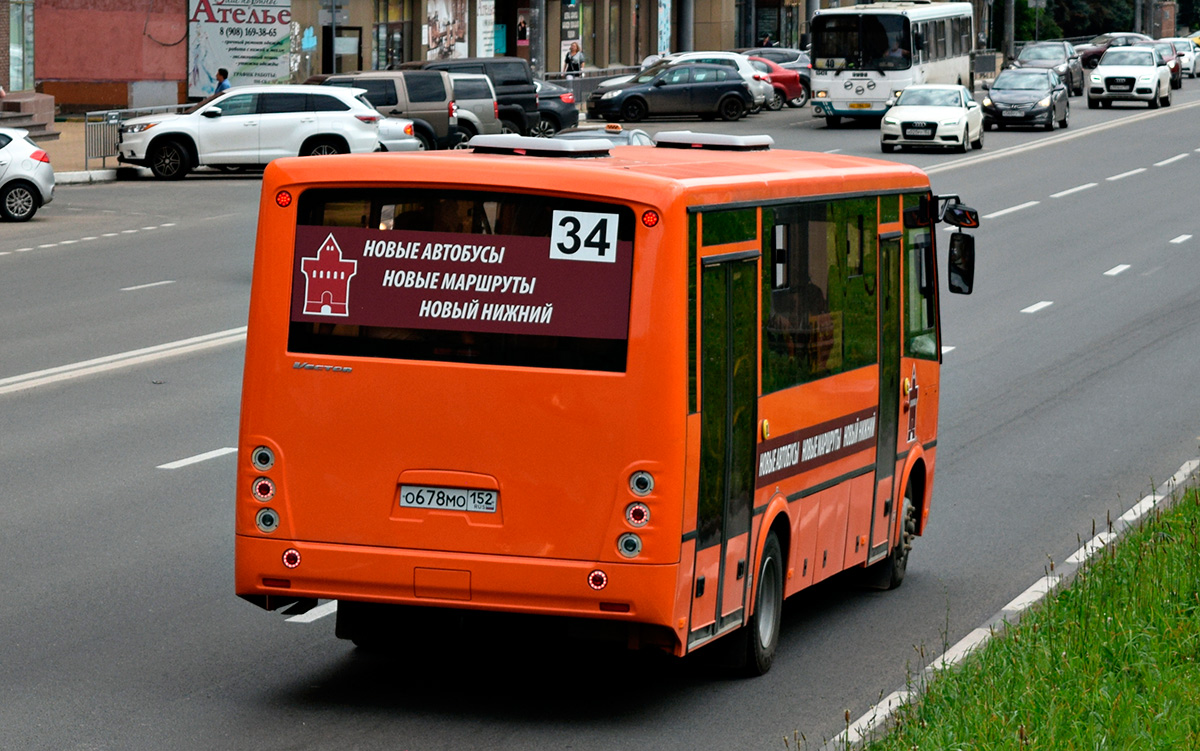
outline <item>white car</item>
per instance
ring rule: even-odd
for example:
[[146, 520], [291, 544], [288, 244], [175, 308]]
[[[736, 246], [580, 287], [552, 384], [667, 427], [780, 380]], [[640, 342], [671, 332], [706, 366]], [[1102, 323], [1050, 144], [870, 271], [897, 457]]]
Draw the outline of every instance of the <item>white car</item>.
[[382, 117], [379, 122], [378, 132], [379, 150], [387, 152], [400, 152], [424, 150], [424, 143], [415, 136], [413, 121], [410, 119], [394, 117]]
[[1171, 43], [1181, 60], [1182, 72], [1190, 78], [1196, 78], [1200, 73], [1200, 51], [1190, 38], [1173, 37], [1157, 40]]
[[965, 153], [969, 147], [982, 150], [984, 137], [982, 107], [973, 99], [969, 90], [962, 85], [912, 85], [902, 92], [894, 104], [884, 115], [881, 122], [881, 151], [890, 153], [900, 146], [929, 147], [948, 147]]
[[[759, 111], [774, 94], [774, 88], [766, 76], [755, 69], [747, 56], [739, 53], [716, 51], [698, 51], [667, 54], [661, 57], [652, 56], [644, 61], [642, 73], [653, 67], [673, 65], [686, 62], [697, 63], [704, 63], [736, 68], [749, 85], [753, 101], [753, 111]], [[633, 74], [606, 79], [600, 84], [599, 89], [606, 89], [627, 83], [633, 79]]]
[[1089, 108], [1110, 107], [1113, 101], [1146, 101], [1150, 108], [1170, 105], [1172, 100], [1171, 92], [1170, 71], [1165, 60], [1154, 47], [1129, 46], [1117, 48], [1111, 48], [1104, 53], [1097, 67], [1090, 72], [1087, 100]]
[[10, 221], [22, 222], [30, 220], [41, 206], [52, 201], [56, 179], [47, 153], [28, 137], [28, 131], [21, 129], [0, 127], [0, 217]]
[[279, 157], [371, 152], [379, 148], [378, 125], [381, 115], [363, 98], [363, 89], [308, 85], [258, 85], [231, 88], [216, 98], [201, 103], [184, 115], [164, 114], [139, 117], [124, 121], [119, 128], [118, 162], [148, 167], [160, 179], [180, 179], [198, 165], [227, 168], [262, 166]]

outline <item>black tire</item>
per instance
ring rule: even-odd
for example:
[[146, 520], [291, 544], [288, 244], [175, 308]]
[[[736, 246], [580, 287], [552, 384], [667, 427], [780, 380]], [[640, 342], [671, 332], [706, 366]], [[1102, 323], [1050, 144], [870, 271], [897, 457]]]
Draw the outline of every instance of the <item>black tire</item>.
[[[1159, 94], [1160, 90], [1156, 88], [1155, 94], [1152, 98], [1148, 103], [1148, 107], [1151, 109], [1158, 109], [1161, 105], [1161, 97]], [[1168, 89], [1169, 92], [1169, 86]]]
[[979, 134], [978, 139], [972, 142], [972, 148], [978, 150], [982, 150], [984, 145], [984, 134], [985, 128], [981, 127]]
[[542, 138], [549, 138], [555, 135], [559, 129], [555, 121], [543, 114], [539, 121], [529, 133], [530, 136]]
[[783, 606], [783, 586], [784, 580], [782, 551], [777, 537], [774, 532], [769, 532], [764, 546], [757, 579], [754, 611], [746, 625], [742, 628], [744, 643], [744, 663], [740, 671], [751, 677], [761, 676], [770, 670], [778, 645]]
[[986, 131], [990, 130], [995, 127], [994, 123], [985, 120], [983, 124], [983, 130]]
[[1058, 126], [1063, 129], [1069, 128], [1070, 110], [1070, 105], [1068, 101], [1064, 108], [1063, 117], [1058, 122]]
[[881, 143], [880, 147], [883, 154], [884, 153], [894, 153], [896, 146], [893, 144], [885, 143]]
[[1172, 79], [1170, 88], [1175, 89], [1182, 89], [1183, 84], [1182, 83], [1182, 73], [1178, 80]]
[[787, 101], [787, 106], [794, 108], [800, 108], [806, 106], [809, 100], [809, 92], [807, 87], [802, 86], [802, 88], [800, 96], [793, 98]]
[[719, 116], [726, 121], [735, 121], [741, 118], [745, 114], [746, 110], [744, 103], [738, 98], [730, 96], [720, 102], [718, 106]]
[[781, 111], [787, 102], [782, 91], [775, 89], [772, 97], [767, 104], [767, 108], [771, 111]]
[[1053, 111], [1051, 111], [1048, 116], [1047, 122], [1042, 126], [1044, 130], [1049, 131], [1053, 131], [1055, 128], [1055, 116]]
[[1110, 109], [1112, 106], [1112, 100], [1101, 100], [1101, 106], [1106, 109]]
[[308, 142], [300, 152], [300, 156], [326, 156], [347, 153], [347, 149], [333, 139], [324, 138]]
[[886, 557], [865, 569], [864, 583], [876, 589], [890, 590], [899, 587], [904, 579], [911, 550], [917, 527], [916, 510], [912, 500], [912, 486], [906, 487], [902, 502], [900, 523], [901, 527], [899, 540]]
[[835, 129], [840, 127], [842, 123], [841, 117], [836, 115], [828, 115], [825, 117], [826, 123], [826, 128]]
[[1100, 105], [1100, 102], [1088, 96], [1087, 101], [1087, 105], [1089, 109], [1098, 109]]
[[473, 126], [467, 125], [459, 125], [459, 139], [452, 148], [458, 150], [463, 150], [472, 148], [469, 144], [470, 139], [478, 135], [475, 131]]
[[1166, 97], [1161, 102], [1163, 106], [1168, 107], [1172, 105], [1173, 100], [1173, 96], [1170, 88], [1168, 88]]
[[168, 140], [156, 143], [152, 150], [150, 158], [150, 168], [155, 177], [166, 180], [180, 180], [190, 171], [190, 155], [186, 148], [176, 141]]
[[647, 110], [645, 103], [641, 99], [632, 98], [625, 101], [621, 108], [621, 118], [626, 121], [631, 122], [638, 122], [646, 116]]
[[418, 150], [423, 151], [431, 151], [435, 149], [435, 144], [429, 136], [423, 132], [418, 130], [414, 130], [414, 136], [420, 144]]
[[501, 120], [501, 134], [516, 134], [520, 135], [523, 134], [521, 128], [515, 123], [509, 120]]
[[25, 222], [30, 220], [36, 213], [41, 204], [40, 194], [34, 186], [22, 181], [14, 181], [5, 187], [0, 193], [0, 216], [9, 221], [18, 222]]
[[960, 144], [954, 147], [955, 150], [960, 153], [966, 153], [970, 150], [969, 126], [964, 126], [964, 130], [962, 136]]

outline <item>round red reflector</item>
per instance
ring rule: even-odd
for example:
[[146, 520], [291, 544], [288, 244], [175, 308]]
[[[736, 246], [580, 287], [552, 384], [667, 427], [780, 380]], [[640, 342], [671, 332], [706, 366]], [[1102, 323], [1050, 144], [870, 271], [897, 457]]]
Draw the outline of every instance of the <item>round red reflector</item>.
[[644, 226], [648, 228], [654, 227], [659, 223], [660, 218], [657, 212], [652, 210], [648, 210], [643, 213], [641, 220]]
[[252, 493], [257, 500], [265, 502], [273, 498], [276, 492], [275, 484], [269, 478], [261, 477], [255, 480], [252, 487]]
[[598, 591], [603, 589], [607, 586], [608, 579], [607, 575], [601, 570], [593, 570], [588, 576], [588, 585], [593, 589]]
[[276, 202], [279, 207], [286, 208], [292, 203], [292, 195], [287, 191], [279, 191], [276, 196]]
[[645, 503], [633, 503], [628, 506], [626, 512], [627, 521], [634, 527], [641, 527], [648, 523], [650, 516], [650, 509]]
[[301, 558], [300, 551], [290, 548], [283, 553], [282, 559], [285, 566], [290, 569], [294, 569], [300, 564]]

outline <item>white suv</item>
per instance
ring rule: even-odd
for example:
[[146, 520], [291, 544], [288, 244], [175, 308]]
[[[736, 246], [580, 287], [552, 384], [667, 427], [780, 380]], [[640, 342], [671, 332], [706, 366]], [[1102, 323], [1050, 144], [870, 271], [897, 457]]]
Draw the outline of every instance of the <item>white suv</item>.
[[1146, 101], [1151, 108], [1171, 104], [1170, 72], [1164, 59], [1154, 47], [1127, 46], [1107, 49], [1096, 68], [1090, 72], [1087, 102], [1089, 108], [1108, 107], [1115, 101]]
[[180, 179], [196, 166], [231, 168], [262, 166], [279, 157], [368, 152], [377, 151], [379, 113], [364, 99], [362, 89], [306, 85], [261, 85], [236, 87], [182, 115], [165, 114], [134, 118], [121, 123], [118, 162], [149, 167], [158, 179]]

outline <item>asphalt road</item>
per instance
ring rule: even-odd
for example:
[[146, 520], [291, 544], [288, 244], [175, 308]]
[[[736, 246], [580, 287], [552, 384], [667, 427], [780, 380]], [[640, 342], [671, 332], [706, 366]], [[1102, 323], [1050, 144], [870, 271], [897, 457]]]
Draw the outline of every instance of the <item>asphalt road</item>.
[[[974, 296], [943, 296], [944, 361], [938, 470], [929, 529], [916, 543], [904, 587], [889, 593], [859, 591], [836, 579], [788, 601], [776, 665], [760, 680], [716, 676], [702, 661], [552, 650], [536, 641], [484, 633], [467, 644], [432, 633], [397, 658], [367, 657], [333, 637], [333, 618], [295, 624], [236, 599], [232, 586], [233, 454], [164, 469], [160, 467], [236, 444], [241, 362], [259, 183], [255, 177], [195, 176], [177, 184], [142, 182], [59, 188], [55, 200], [28, 225], [0, 225], [0, 312], [5, 323], [0, 362], [0, 749], [778, 749], [796, 730], [814, 742], [834, 735], [878, 698], [904, 685], [907, 675], [987, 619], [1103, 525], [1196, 455], [1200, 432], [1200, 380], [1194, 377], [1195, 352], [1200, 351], [1200, 219], [1192, 207], [1200, 154], [1200, 82], [1186, 81], [1172, 108], [1088, 111], [1077, 97], [1067, 132], [988, 132], [983, 152], [892, 155], [930, 170], [936, 192], [957, 193], [984, 215]], [[878, 156], [878, 133], [873, 126], [825, 130], [803, 110], [784, 110], [733, 123], [652, 123], [647, 130], [687, 128], [773, 135], [780, 147]], [[173, 357], [145, 356], [113, 369], [103, 358], [222, 332]]]

